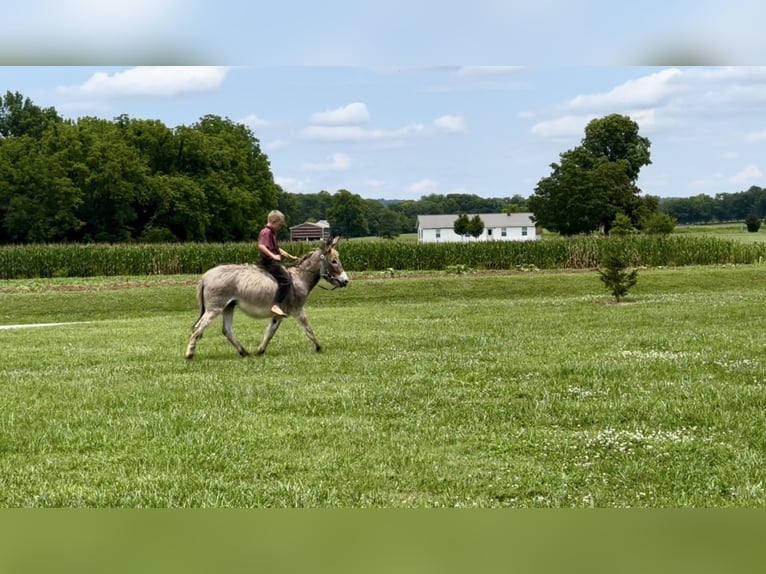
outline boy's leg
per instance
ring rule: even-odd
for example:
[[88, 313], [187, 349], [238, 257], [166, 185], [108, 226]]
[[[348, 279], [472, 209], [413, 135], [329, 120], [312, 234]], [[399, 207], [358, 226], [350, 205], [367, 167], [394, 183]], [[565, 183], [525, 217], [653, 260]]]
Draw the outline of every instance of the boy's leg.
[[273, 314], [284, 317], [288, 315], [283, 311], [282, 306], [288, 295], [291, 287], [291, 280], [287, 271], [282, 266], [277, 263], [274, 263], [269, 266], [268, 270], [274, 277], [278, 283], [278, 287], [276, 297], [276, 303], [271, 310]]

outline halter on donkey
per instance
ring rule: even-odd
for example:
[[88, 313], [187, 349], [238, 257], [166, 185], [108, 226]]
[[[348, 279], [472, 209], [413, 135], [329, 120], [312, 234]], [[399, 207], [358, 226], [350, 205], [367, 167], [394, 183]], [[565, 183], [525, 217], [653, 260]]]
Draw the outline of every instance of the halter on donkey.
[[[192, 328], [192, 333], [185, 355], [188, 360], [193, 358], [197, 342], [202, 336], [204, 331], [218, 315], [223, 314], [223, 334], [243, 357], [249, 354], [234, 336], [232, 331], [234, 310], [237, 305], [246, 314], [254, 318], [272, 318], [263, 339], [256, 352], [259, 356], [264, 353], [267, 346], [281, 324], [282, 318], [273, 316], [270, 311], [275, 299], [277, 284], [271, 275], [254, 265], [248, 264], [225, 264], [210, 269], [203, 276], [197, 288], [197, 295], [200, 311], [200, 316]], [[322, 350], [305, 315], [304, 307], [309, 294], [322, 278], [336, 287], [346, 287], [349, 279], [341, 264], [336, 247], [340, 237], [322, 242], [320, 247], [305, 256], [293, 267], [289, 269], [293, 287], [283, 306], [285, 312], [296, 319], [317, 352]]]

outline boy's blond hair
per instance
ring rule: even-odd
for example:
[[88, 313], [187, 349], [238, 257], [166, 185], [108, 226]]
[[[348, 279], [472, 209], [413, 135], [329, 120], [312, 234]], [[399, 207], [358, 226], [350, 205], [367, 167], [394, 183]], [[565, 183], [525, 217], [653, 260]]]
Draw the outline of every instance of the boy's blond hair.
[[284, 224], [285, 222], [285, 216], [281, 211], [277, 210], [273, 210], [268, 213], [267, 222], [270, 223], [276, 223], [280, 222]]

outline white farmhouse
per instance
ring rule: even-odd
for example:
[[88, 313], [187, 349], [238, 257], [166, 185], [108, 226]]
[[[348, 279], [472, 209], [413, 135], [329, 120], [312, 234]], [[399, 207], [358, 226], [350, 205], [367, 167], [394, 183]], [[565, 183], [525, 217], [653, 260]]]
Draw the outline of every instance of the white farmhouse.
[[[532, 219], [533, 213], [500, 213], [478, 214], [484, 225], [484, 229], [481, 235], [475, 239], [471, 236], [462, 237], [454, 232], [454, 225], [459, 215], [418, 215], [418, 241], [423, 243], [438, 242], [483, 241], [516, 241], [539, 240], [542, 236], [542, 229], [534, 224]], [[468, 214], [468, 218], [472, 219], [476, 214]]]

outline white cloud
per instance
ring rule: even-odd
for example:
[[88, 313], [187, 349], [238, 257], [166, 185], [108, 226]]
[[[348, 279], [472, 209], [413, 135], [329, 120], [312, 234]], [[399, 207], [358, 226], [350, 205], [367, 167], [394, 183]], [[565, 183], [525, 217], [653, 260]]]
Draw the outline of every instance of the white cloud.
[[159, 67], [140, 67], [132, 68], [112, 74], [97, 72], [88, 80], [79, 86], [61, 86], [56, 89], [57, 93], [69, 96], [83, 96], [94, 98], [147, 96], [169, 97], [190, 93], [215, 91], [221, 86], [228, 72], [229, 67], [193, 66], [161, 66]]
[[284, 190], [290, 193], [311, 193], [315, 192], [312, 184], [312, 180], [307, 178], [303, 179], [288, 177], [275, 176], [274, 180], [276, 184], [280, 186]]
[[406, 139], [418, 136], [432, 136], [439, 133], [464, 133], [468, 130], [464, 117], [455, 115], [445, 115], [434, 120], [430, 126], [420, 123], [415, 123], [394, 129], [371, 129], [356, 125], [309, 125], [303, 128], [299, 135], [302, 139], [320, 142], [376, 142], [389, 143], [394, 145], [403, 143]]
[[465, 66], [456, 68], [441, 68], [450, 72], [443, 83], [435, 84], [424, 88], [425, 91], [439, 93], [443, 92], [472, 91], [518, 90], [524, 86], [520, 79], [520, 73], [526, 68], [518, 66]]
[[466, 79], [474, 79], [479, 78], [483, 79], [492, 78], [502, 78], [516, 76], [525, 67], [517, 66], [462, 66], [455, 73], [455, 77]]
[[609, 110], [616, 108], [642, 108], [657, 105], [670, 96], [688, 90], [686, 86], [675, 81], [684, 74], [680, 69], [671, 68], [636, 79], [628, 81], [605, 93], [580, 95], [571, 100], [565, 107], [574, 110], [586, 110], [590, 111]]
[[431, 193], [435, 193], [438, 188], [438, 183], [431, 179], [426, 178], [418, 181], [409, 186], [408, 190], [415, 193], [424, 194]]
[[[709, 122], [699, 121], [714, 116], [728, 121], [734, 118], [747, 118], [766, 113], [766, 67], [740, 67], [694, 68], [669, 68], [627, 81], [602, 93], [581, 94], [545, 112], [539, 112], [535, 115], [543, 119], [531, 128], [533, 134], [545, 139], [559, 139], [584, 134], [584, 128], [591, 119], [613, 113], [623, 114], [632, 118], [643, 132], [656, 132], [670, 128], [681, 134], [686, 127], [695, 131], [695, 137], [702, 137], [701, 131]], [[766, 130], [748, 135], [748, 141], [766, 140]]]
[[264, 144], [265, 149], [272, 151], [278, 151], [284, 149], [289, 146], [289, 142], [286, 140], [281, 140], [279, 139], [277, 140], [270, 141]]
[[762, 131], [752, 132], [747, 135], [745, 139], [749, 142], [753, 142], [766, 141], [766, 130], [760, 130]]
[[694, 180], [689, 183], [689, 188], [699, 190], [705, 190], [720, 186], [721, 182], [725, 179], [722, 173], [714, 173], [710, 178], [706, 179], [700, 179]]
[[48, 14], [57, 19], [63, 24], [82, 24], [84, 19], [87, 23], [120, 26], [133, 25], [143, 23], [165, 22], [172, 17], [174, 12], [182, 8], [180, 0], [134, 0], [126, 1], [114, 0], [107, 2], [100, 0], [38, 0], [41, 9], [48, 9]]
[[387, 184], [384, 180], [374, 179], [369, 179], [364, 183], [368, 186], [374, 188], [379, 188], [383, 187]]
[[342, 107], [327, 111], [314, 113], [309, 120], [310, 124], [325, 126], [356, 126], [365, 124], [369, 122], [370, 116], [365, 104], [360, 102], [355, 102]]
[[351, 160], [349, 156], [341, 152], [337, 152], [326, 158], [327, 162], [317, 163], [306, 163], [302, 165], [303, 169], [313, 171], [341, 171], [348, 170], [351, 166]]
[[729, 179], [730, 182], [740, 184], [751, 182], [762, 179], [763, 174], [757, 166], [750, 164], [745, 167]]
[[268, 127], [273, 123], [269, 121], [261, 118], [254, 114], [251, 114], [238, 121], [243, 124], [253, 129], [264, 128]]
[[531, 128], [531, 132], [535, 135], [547, 139], [570, 139], [574, 137], [583, 137], [586, 124], [597, 116], [595, 115], [582, 116], [578, 115], [567, 115], [552, 120], [548, 120], [537, 123]]
[[445, 115], [436, 119], [433, 124], [438, 130], [450, 133], [463, 133], [467, 132], [467, 125], [463, 117], [454, 115]]
[[727, 151], [722, 154], [721, 157], [728, 160], [731, 159], [735, 159], [739, 157], [739, 154], [735, 151]]
[[412, 124], [395, 130], [387, 130], [379, 129], [373, 130], [365, 129], [359, 126], [318, 126], [314, 125], [306, 126], [300, 133], [301, 138], [313, 141], [336, 142], [356, 142], [389, 141], [399, 140], [419, 133], [423, 133], [425, 129], [424, 124]]

